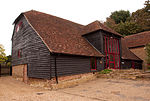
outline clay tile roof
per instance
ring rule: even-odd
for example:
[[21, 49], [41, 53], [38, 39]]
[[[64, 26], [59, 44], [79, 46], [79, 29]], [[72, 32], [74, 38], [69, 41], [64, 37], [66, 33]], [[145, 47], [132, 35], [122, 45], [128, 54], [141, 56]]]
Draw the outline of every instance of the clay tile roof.
[[86, 39], [83, 38], [79, 32], [84, 26], [67, 20], [54, 16], [40, 12], [32, 10], [24, 13], [23, 13], [27, 20], [30, 24], [35, 30], [39, 35], [51, 52], [56, 53], [60, 53], [77, 55], [90, 56], [94, 56], [99, 57], [103, 56], [100, 52], [96, 50], [93, 46], [88, 43]]
[[129, 50], [126, 44], [126, 42], [124, 38], [121, 38], [121, 42], [122, 46], [121, 44], [122, 48], [122, 59], [134, 60], [138, 60], [142, 61], [142, 60]]
[[148, 44], [146, 43], [150, 43], [150, 31], [144, 31], [146, 32], [142, 32], [137, 34], [130, 35], [125, 37], [125, 39], [127, 43], [127, 45], [129, 48], [134, 47], [142, 46]]
[[103, 30], [109, 32], [118, 36], [124, 37], [122, 35], [107, 27], [99, 21], [95, 21], [91, 23], [84, 27], [83, 28], [81, 33], [83, 34], [81, 35], [89, 34], [87, 33], [93, 32], [99, 30]]

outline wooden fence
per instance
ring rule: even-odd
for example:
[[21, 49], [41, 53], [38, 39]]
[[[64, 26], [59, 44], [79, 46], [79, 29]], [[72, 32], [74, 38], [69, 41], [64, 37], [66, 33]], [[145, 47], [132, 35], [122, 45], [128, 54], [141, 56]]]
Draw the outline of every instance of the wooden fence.
[[12, 75], [12, 67], [10, 66], [5, 65], [7, 64], [0, 64], [0, 76], [5, 76]]

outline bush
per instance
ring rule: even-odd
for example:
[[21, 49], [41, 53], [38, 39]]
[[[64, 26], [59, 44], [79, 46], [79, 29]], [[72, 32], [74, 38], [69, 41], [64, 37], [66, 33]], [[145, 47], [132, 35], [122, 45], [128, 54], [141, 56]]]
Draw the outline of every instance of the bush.
[[110, 69], [105, 69], [101, 71], [98, 73], [103, 74], [107, 74], [113, 71]]

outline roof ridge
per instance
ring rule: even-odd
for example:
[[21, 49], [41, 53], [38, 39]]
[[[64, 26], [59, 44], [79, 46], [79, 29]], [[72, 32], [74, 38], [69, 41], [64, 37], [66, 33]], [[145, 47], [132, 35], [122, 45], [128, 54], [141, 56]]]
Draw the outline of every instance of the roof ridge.
[[124, 37], [126, 38], [134, 36], [139, 35], [150, 32], [150, 31], [146, 31], [142, 32], [130, 35]]
[[80, 24], [72, 21], [70, 20], [65, 19], [61, 17], [52, 15], [44, 12], [42, 12], [35, 10], [31, 9], [33, 10], [30, 10], [22, 13], [32, 12], [36, 12], [48, 15], [48, 16], [52, 16], [66, 21], [79, 25], [84, 27], [85, 25]]

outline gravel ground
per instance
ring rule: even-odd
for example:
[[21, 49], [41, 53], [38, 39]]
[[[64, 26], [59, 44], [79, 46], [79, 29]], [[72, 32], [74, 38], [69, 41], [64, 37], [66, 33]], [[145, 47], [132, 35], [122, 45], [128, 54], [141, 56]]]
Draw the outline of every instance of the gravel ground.
[[83, 83], [77, 86], [69, 88], [57, 90], [55, 91], [43, 90], [45, 89], [31, 87], [28, 85], [16, 80], [11, 77], [0, 77], [0, 101], [150, 101], [150, 81], [140, 80], [141, 81], [129, 80], [125, 80], [119, 79], [121, 80], [111, 79], [98, 79], [85, 83]]

